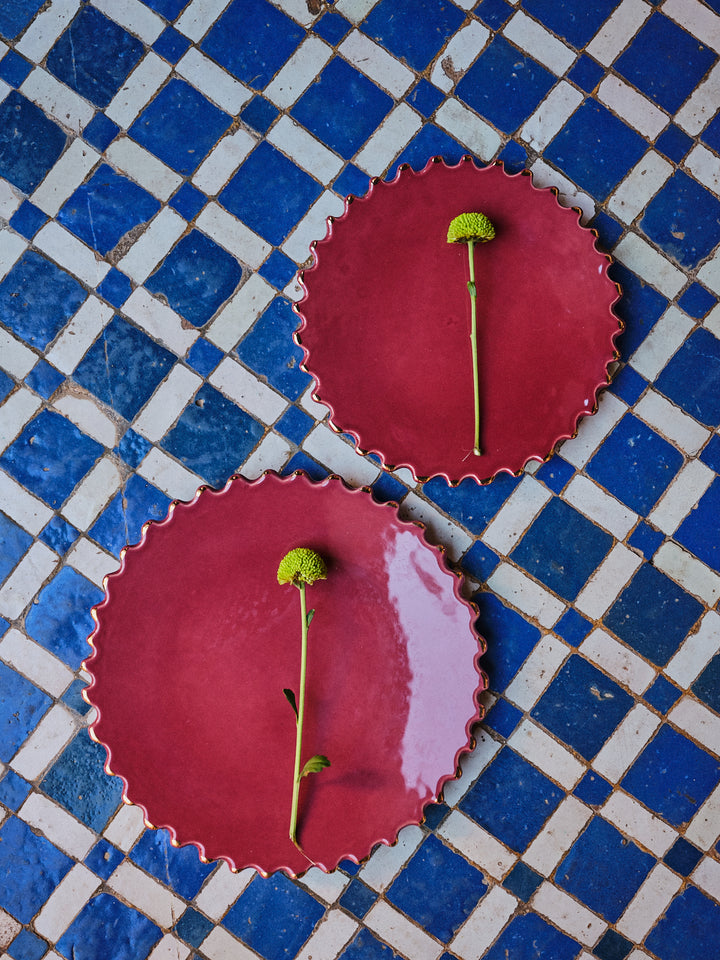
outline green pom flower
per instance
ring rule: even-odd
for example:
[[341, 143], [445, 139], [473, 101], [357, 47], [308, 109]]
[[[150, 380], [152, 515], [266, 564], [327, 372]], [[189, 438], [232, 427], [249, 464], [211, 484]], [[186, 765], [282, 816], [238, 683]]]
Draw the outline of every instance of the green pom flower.
[[449, 226], [447, 237], [448, 243], [469, 242], [485, 242], [491, 240], [495, 237], [495, 230], [493, 224], [486, 215], [478, 212], [462, 213], [453, 219]]
[[300, 547], [292, 550], [284, 556], [278, 567], [277, 578], [279, 584], [291, 583], [297, 586], [301, 583], [312, 584], [318, 580], [327, 578], [327, 570], [325, 562], [319, 554], [309, 548]]

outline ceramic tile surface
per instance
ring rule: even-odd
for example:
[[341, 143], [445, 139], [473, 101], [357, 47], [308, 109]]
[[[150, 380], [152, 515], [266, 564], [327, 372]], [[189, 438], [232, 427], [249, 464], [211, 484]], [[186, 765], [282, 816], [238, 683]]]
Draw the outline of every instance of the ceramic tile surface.
[[[0, 5], [0, 956], [20, 960], [393, 960], [709, 960], [720, 937], [720, 375], [720, 6], [711, 0], [335, 0], [21, 0]], [[87, 731], [94, 714], [82, 697], [92, 609], [125, 544], [139, 542], [143, 525], [204, 484], [221, 487], [233, 473], [255, 478], [265, 470], [340, 475], [423, 523], [465, 574], [487, 645], [485, 715], [462, 775], [394, 847], [379, 846], [365, 862], [295, 879], [201, 862], [194, 847], [176, 848], [165, 830], [147, 829]], [[348, 194], [363, 195], [371, 177], [393, 177], [403, 162], [418, 170], [434, 155], [455, 163], [465, 154], [532, 173], [596, 231], [622, 289], [620, 359], [597, 412], [545, 462], [482, 486], [387, 472], [330, 431], [293, 336], [297, 272]]]

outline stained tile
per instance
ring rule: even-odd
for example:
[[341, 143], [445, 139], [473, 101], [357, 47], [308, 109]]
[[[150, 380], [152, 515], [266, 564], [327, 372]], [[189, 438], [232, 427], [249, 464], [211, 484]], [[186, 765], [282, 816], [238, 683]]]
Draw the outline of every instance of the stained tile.
[[699, 328], [690, 335], [657, 378], [656, 387], [671, 400], [700, 422], [710, 427], [720, 425], [720, 340], [705, 328]]
[[23, 32], [39, 10], [44, 4], [44, 0], [18, 0], [11, 5], [0, 5], [0, 35], [8, 40], [14, 40], [19, 34]]
[[423, 485], [423, 493], [443, 510], [450, 515], [474, 534], [480, 534], [516, 488], [520, 480], [507, 474], [501, 474], [492, 483], [482, 486], [469, 477], [452, 487], [443, 477], [432, 478]]
[[111, 501], [88, 531], [88, 535], [110, 553], [118, 557], [124, 545], [138, 543], [141, 537], [144, 524], [151, 520], [159, 521], [167, 517], [170, 499], [155, 487], [137, 475], [133, 475]]
[[3, 552], [0, 556], [0, 582], [4, 581], [17, 564], [32, 543], [33, 539], [29, 533], [4, 514], [0, 512], [0, 541], [3, 547]]
[[58, 124], [48, 118], [42, 110], [16, 91], [11, 91], [0, 104], [0, 175], [26, 194], [32, 193], [61, 155], [66, 145], [66, 134]]
[[670, 905], [664, 915], [646, 939], [645, 944], [660, 960], [707, 960], [708, 945], [715, 942], [716, 932], [720, 924], [720, 906], [700, 892], [696, 887], [689, 885]]
[[113, 960], [143, 960], [149, 955], [152, 948], [161, 938], [163, 933], [152, 921], [135, 909], [122, 903], [107, 893], [101, 893], [89, 900], [58, 941], [56, 947], [57, 952], [68, 960], [95, 960], [107, 950], [108, 931], [112, 931]]
[[51, 705], [51, 699], [27, 679], [0, 661], [0, 677], [3, 681], [0, 685], [0, 761], [8, 763]]
[[403, 60], [418, 72], [425, 70], [446, 42], [449, 36], [457, 30], [464, 20], [463, 12], [456, 6], [446, 0], [381, 0], [372, 9], [363, 22], [363, 31], [378, 42], [395, 56]]
[[107, 880], [114, 871], [124, 859], [124, 854], [116, 847], [102, 837], [93, 847], [87, 855], [84, 862], [87, 867], [103, 879]]
[[273, 386], [292, 400], [296, 400], [310, 384], [312, 378], [298, 367], [303, 358], [302, 349], [292, 341], [291, 335], [298, 325], [298, 319], [287, 300], [278, 296], [270, 304], [256, 322], [249, 334], [242, 340], [237, 348], [237, 353], [241, 360], [263, 377]]
[[694, 268], [713, 250], [720, 240], [720, 200], [682, 170], [676, 170], [648, 205], [639, 225], [648, 238], [684, 267]]
[[8, 769], [0, 782], [0, 802], [10, 810], [17, 811], [26, 798], [31, 789], [31, 784], [12, 770]]
[[73, 865], [73, 861], [42, 836], [34, 833], [24, 822], [11, 815], [4, 822], [0, 828], [0, 907], [22, 923], [29, 923]]
[[93, 631], [94, 625], [90, 612], [91, 607], [101, 601], [104, 595], [102, 590], [71, 567], [63, 567], [41, 591], [26, 617], [26, 630], [31, 637], [73, 668], [77, 668], [90, 651], [87, 638]]
[[93, 830], [101, 831], [122, 800], [122, 781], [117, 777], [110, 777], [104, 770], [107, 754], [104, 747], [89, 738], [87, 731], [83, 728], [65, 749], [41, 781], [41, 788], [49, 796], [63, 806], [79, 820]]
[[175, 933], [184, 941], [194, 947], [199, 947], [213, 927], [213, 922], [205, 916], [191, 907], [188, 907], [183, 914], [175, 926]]
[[499, 693], [505, 689], [515, 674], [537, 643], [541, 635], [539, 629], [505, 605], [491, 593], [483, 592], [474, 595], [473, 599], [479, 610], [477, 629], [487, 642], [487, 652], [483, 657], [483, 668], [489, 675], [491, 689]]
[[510, 957], [519, 960], [534, 960], [533, 954], [555, 960], [574, 960], [578, 955], [579, 946], [577, 942], [548, 923], [536, 914], [528, 913], [515, 916], [502, 932], [491, 948], [483, 956], [483, 960], [506, 960]]
[[170, 887], [187, 900], [193, 900], [208, 877], [216, 868], [216, 863], [203, 863], [198, 857], [196, 848], [191, 845], [180, 847], [173, 846], [168, 830], [146, 830], [131, 850], [129, 854], [130, 859], [140, 867]]

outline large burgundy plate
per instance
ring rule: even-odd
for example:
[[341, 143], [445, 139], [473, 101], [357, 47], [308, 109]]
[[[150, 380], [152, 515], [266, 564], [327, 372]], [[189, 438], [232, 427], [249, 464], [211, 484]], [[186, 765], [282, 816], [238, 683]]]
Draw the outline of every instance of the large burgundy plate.
[[[474, 630], [475, 610], [461, 595], [462, 578], [447, 567], [442, 552], [428, 543], [421, 527], [400, 520], [394, 507], [377, 503], [367, 491], [349, 489], [336, 477], [316, 484], [301, 474], [286, 479], [270, 474], [253, 483], [234, 477], [222, 491], [202, 490], [190, 504], [174, 504], [166, 521], [148, 526], [140, 543], [124, 551], [120, 570], [106, 579], [106, 597], [94, 611], [93, 653], [84, 665], [94, 678], [87, 696], [99, 713], [91, 732], [108, 750], [108, 770], [124, 779], [125, 798], [141, 807], [149, 823], [169, 828], [177, 844], [194, 843], [206, 859], [224, 858], [236, 869], [253, 866], [265, 874], [281, 869], [294, 876], [313, 863], [330, 870], [343, 859], [363, 860], [377, 842], [393, 842], [401, 826], [422, 820], [424, 808], [456, 774], [460, 756], [472, 746], [472, 726], [482, 716], [477, 697], [487, 682], [477, 662], [484, 645]], [[328, 578], [307, 588], [308, 605], [317, 611], [310, 627], [304, 754], [325, 753], [333, 766], [301, 781], [299, 837], [307, 859], [288, 840], [295, 742], [295, 718], [282, 689], [298, 690], [300, 659], [299, 593], [292, 585], [278, 586], [276, 575], [280, 559], [295, 546], [311, 546], [327, 560]]]
[[[545, 460], [562, 439], [575, 435], [579, 419], [595, 411], [599, 389], [608, 383], [608, 366], [617, 356], [614, 343], [623, 326], [612, 308], [620, 292], [606, 272], [611, 259], [595, 248], [596, 234], [580, 225], [578, 211], [559, 206], [554, 190], [535, 188], [530, 174], [507, 175], [501, 165], [479, 168], [467, 157], [454, 167], [435, 159], [418, 174], [405, 166], [391, 182], [374, 180], [364, 198], [348, 198], [343, 216], [329, 219], [326, 238], [312, 245], [314, 265], [299, 275], [306, 294], [295, 308], [303, 320], [296, 336], [305, 351], [304, 367], [316, 380], [316, 397], [330, 407], [333, 427], [353, 435], [361, 452], [374, 451], [390, 467], [409, 466], [418, 479], [440, 474], [454, 483], [469, 475], [482, 482], [502, 471], [517, 473], [530, 459]], [[483, 211], [496, 226], [495, 240], [475, 247], [478, 318], [482, 457], [473, 455], [474, 420], [467, 246], [446, 243], [448, 224], [458, 213]]]

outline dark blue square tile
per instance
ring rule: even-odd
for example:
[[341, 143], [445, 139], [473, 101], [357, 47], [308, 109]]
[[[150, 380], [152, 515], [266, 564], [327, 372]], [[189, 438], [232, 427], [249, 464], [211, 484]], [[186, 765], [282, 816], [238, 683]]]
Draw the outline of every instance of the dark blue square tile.
[[6, 807], [16, 812], [31, 790], [31, 784], [12, 770], [8, 770], [0, 782], [0, 802]]
[[27, 199], [20, 206], [10, 219], [9, 223], [12, 228], [26, 239], [30, 240], [48, 220], [47, 215]]
[[594, 956], [601, 960], [624, 960], [633, 948], [633, 943], [612, 929], [608, 929], [593, 950]]
[[622, 502], [643, 516], [647, 515], [675, 476], [683, 463], [683, 457], [680, 451], [632, 414], [628, 412], [619, 422], [586, 466], [586, 473]]
[[645, 946], [660, 960], [708, 960], [708, 946], [717, 942], [717, 932], [720, 927], [720, 906], [701, 893], [697, 888], [688, 885], [672, 902], [663, 916], [647, 936]]
[[410, 67], [419, 72], [425, 70], [450, 37], [463, 23], [464, 13], [452, 3], [442, 0], [381, 0], [373, 8], [362, 24], [363, 32], [377, 41], [395, 56], [406, 61]]
[[8, 949], [7, 954], [15, 960], [40, 960], [45, 954], [48, 949], [49, 944], [28, 930], [22, 929]]
[[703, 856], [703, 852], [685, 839], [683, 836], [678, 838], [663, 858], [664, 863], [681, 875], [687, 877], [695, 868]]
[[133, 288], [130, 279], [120, 271], [113, 267], [108, 272], [103, 280], [97, 289], [98, 293], [114, 307], [119, 308], [122, 306], [131, 294]]
[[441, 157], [448, 165], [457, 163], [468, 153], [467, 148], [433, 123], [425, 123], [391, 165], [385, 179], [390, 180], [394, 179], [401, 165], [408, 164], [413, 170], [420, 171], [425, 167], [429, 159], [433, 157]]
[[685, 638], [703, 611], [702, 604], [684, 591], [671, 579], [646, 562], [640, 568], [630, 583], [611, 607], [604, 619], [604, 625], [640, 654], [660, 666], [665, 665]]
[[700, 135], [700, 139], [715, 152], [720, 152], [720, 115], [716, 114], [710, 121]]
[[684, 546], [715, 571], [720, 573], [720, 478], [716, 478], [696, 505], [682, 522], [674, 535], [674, 539]]
[[539, 957], [549, 960], [575, 960], [579, 955], [579, 944], [532, 912], [515, 916], [502, 932], [491, 948], [483, 956], [482, 960], [534, 960]]
[[611, 388], [611, 392], [616, 396], [623, 400], [629, 406], [633, 406], [648, 386], [648, 381], [638, 373], [630, 365], [626, 364], [614, 376]]
[[660, 673], [655, 680], [644, 694], [644, 698], [647, 702], [661, 713], [666, 714], [682, 695], [682, 691], [661, 674]]
[[720, 762], [714, 757], [669, 726], [665, 723], [645, 748], [621, 782], [621, 787], [675, 827], [681, 828], [690, 820], [711, 792], [717, 785], [720, 773]]
[[75, 528], [61, 517], [56, 515], [52, 517], [39, 535], [39, 539], [48, 546], [62, 556], [66, 553], [75, 542], [80, 534]]
[[572, 894], [592, 910], [613, 924], [618, 920], [654, 865], [656, 860], [625, 837], [613, 826], [601, 818], [596, 816], [576, 841], [557, 869], [555, 881], [558, 886]]
[[92, 606], [100, 602], [104, 595], [103, 591], [71, 567], [65, 566], [42, 590], [26, 617], [25, 625], [28, 635], [75, 669], [90, 652], [87, 639], [93, 631], [94, 625], [90, 612]]
[[311, 417], [292, 404], [278, 420], [275, 425], [275, 430], [296, 444], [300, 444], [315, 424], [315, 420]]
[[284, 874], [279, 873], [267, 878], [256, 876], [226, 915], [222, 922], [225, 927], [267, 960], [291, 960], [308, 938], [325, 911], [322, 905], [303, 889], [293, 884]]
[[279, 250], [275, 249], [263, 264], [258, 271], [262, 277], [275, 286], [278, 290], [282, 290], [293, 278], [298, 271], [298, 267], [292, 260]]
[[4, 400], [8, 395], [16, 386], [15, 381], [2, 370], [0, 370], [0, 402]]
[[158, 521], [166, 518], [171, 500], [167, 496], [135, 473], [114, 497], [88, 531], [88, 535], [114, 556], [118, 556], [125, 545], [138, 543], [141, 537], [144, 524], [151, 520]]
[[695, 319], [702, 319], [717, 303], [719, 299], [698, 282], [691, 284], [688, 288], [677, 301], [679, 307], [686, 313]]
[[352, 28], [352, 24], [344, 17], [337, 12], [327, 10], [312, 26], [312, 31], [334, 46], [342, 40]]
[[305, 35], [305, 31], [294, 21], [266, 0], [256, 0], [251, 5], [244, 0], [234, 0], [212, 27], [200, 45], [201, 49], [241, 81], [256, 90], [264, 88], [283, 64], [294, 52]]
[[616, 683], [579, 655], [573, 654], [565, 663], [531, 712], [531, 716], [589, 761], [594, 757], [634, 704], [633, 698]]
[[439, 89], [422, 77], [406, 96], [406, 102], [417, 110], [426, 118], [430, 117], [445, 98], [445, 94]]
[[85, 858], [84, 862], [87, 867], [103, 879], [107, 880], [109, 877], [124, 859], [124, 854], [118, 849], [102, 837], [93, 847]]
[[53, 508], [61, 506], [79, 482], [89, 471], [103, 451], [102, 445], [81, 433], [76, 426], [58, 414], [45, 410], [29, 422], [15, 442], [7, 449], [0, 459], [3, 468], [24, 486]]
[[513, 11], [513, 7], [505, 0], [482, 0], [475, 7], [473, 11], [476, 17], [493, 30], [499, 30], [509, 18]]
[[70, 275], [32, 250], [27, 250], [8, 273], [0, 285], [0, 321], [29, 345], [42, 350], [52, 341], [85, 300], [87, 295], [82, 286]]
[[281, 471], [281, 475], [288, 476], [296, 472], [301, 472], [308, 475], [312, 480], [323, 480], [328, 476], [329, 471], [302, 451], [298, 451], [286, 464]]
[[480, 115], [508, 134], [512, 133], [531, 115], [553, 86], [557, 78], [549, 71], [509, 42], [501, 34], [496, 34], [456, 86], [456, 95]]
[[24, 193], [31, 194], [58, 160], [65, 147], [67, 136], [60, 126], [48, 118], [40, 108], [16, 91], [11, 91], [0, 104], [0, 175]]
[[636, 549], [640, 550], [646, 559], [650, 559], [665, 539], [663, 533], [657, 530], [648, 523], [644, 521], [640, 521], [628, 539], [628, 544]]
[[161, 442], [161, 446], [214, 487], [222, 486], [233, 472], [237, 470], [264, 434], [263, 426], [212, 387], [206, 384], [198, 392], [194, 401], [189, 404], [174, 427]]
[[103, 256], [109, 253], [131, 229], [152, 219], [160, 208], [160, 203], [149, 193], [129, 179], [117, 173], [107, 164], [102, 164], [87, 183], [80, 186], [68, 200], [57, 215], [57, 220], [70, 231]]
[[0, 512], [0, 544], [2, 544], [2, 552], [0, 552], [0, 582], [5, 580], [28, 550], [33, 541], [33, 537], [25, 530], [4, 514]]
[[404, 498], [408, 491], [407, 487], [394, 477], [383, 471], [378, 478], [372, 485], [372, 489], [375, 499], [381, 502], [394, 502], [399, 503]]
[[720, 240], [720, 200], [682, 170], [677, 170], [650, 202], [639, 224], [646, 236], [683, 267], [693, 268], [711, 252]]
[[83, 138], [90, 144], [98, 149], [99, 151], [104, 152], [120, 131], [120, 127], [111, 120], [102, 112], [98, 112], [83, 130]]
[[700, 422], [711, 427], [720, 425], [720, 340], [702, 326], [690, 335], [657, 378], [655, 386], [671, 400]]
[[94, 960], [107, 954], [109, 931], [112, 935], [112, 960], [146, 960], [154, 945], [163, 937], [163, 932], [152, 921], [135, 909], [122, 903], [107, 893], [101, 893], [89, 900], [56, 944], [56, 951], [67, 960]]
[[144, 54], [143, 43], [89, 4], [84, 4], [72, 21], [53, 46], [46, 59], [46, 66], [49, 72], [84, 98], [99, 107], [106, 107], [110, 102]]
[[693, 141], [691, 137], [680, 128], [674, 124], [670, 124], [657, 139], [655, 143], [656, 149], [663, 154], [674, 163], [679, 164], [690, 150], [693, 145]]
[[618, 339], [617, 344], [622, 356], [630, 356], [653, 328], [658, 318], [662, 315], [669, 305], [668, 300], [616, 260], [610, 267], [610, 275], [614, 282], [619, 283], [622, 288], [622, 296], [615, 306], [615, 310], [624, 323], [626, 327]]
[[495, 731], [504, 738], [508, 738], [523, 717], [522, 711], [517, 708], [502, 698], [499, 698], [490, 709], [484, 718], [483, 723], [485, 727]]
[[122, 781], [105, 773], [104, 766], [107, 756], [105, 748], [91, 739], [86, 729], [82, 729], [54, 763], [41, 782], [41, 789], [50, 797], [63, 806], [79, 820], [95, 831], [102, 831], [122, 800]]
[[572, 646], [577, 647], [593, 629], [593, 624], [571, 607], [560, 619], [553, 628], [554, 632]]
[[114, 450], [130, 467], [137, 468], [145, 457], [151, 448], [151, 444], [143, 437], [131, 429], [128, 429], [120, 442]]
[[641, 136], [594, 99], [589, 98], [581, 104], [558, 134], [545, 149], [544, 156], [597, 201], [603, 201], [620, 181], [645, 153], [647, 145]]
[[188, 49], [190, 45], [191, 41], [185, 36], [169, 25], [160, 35], [151, 47], [157, 54], [165, 59], [172, 64], [176, 64]]
[[423, 484], [423, 494], [474, 534], [480, 535], [501, 507], [514, 491], [520, 480], [507, 474], [501, 474], [490, 484], [480, 485], [470, 477], [452, 487], [443, 477], [435, 477]]
[[523, 852], [563, 799], [564, 792], [535, 767], [505, 746], [478, 778], [458, 805], [461, 810], [513, 850]]
[[518, 613], [503, 605], [501, 601], [490, 593], [481, 592], [474, 595], [473, 600], [480, 610], [476, 628], [487, 643], [487, 652], [483, 657], [483, 668], [489, 675], [491, 688], [498, 693], [502, 693], [542, 636], [539, 629], [522, 618]]
[[720, 474], [720, 437], [716, 434], [710, 438], [700, 455], [700, 460], [716, 472]]
[[360, 869], [360, 865], [350, 860], [342, 860], [337, 867], [350, 877], [356, 876]]
[[344, 198], [352, 195], [360, 197], [366, 194], [370, 185], [370, 179], [368, 174], [351, 164], [347, 164], [341, 174], [333, 184], [333, 189]]
[[523, 6], [527, 13], [539, 20], [544, 26], [565, 39], [578, 48], [585, 46], [596, 33], [619, 4], [619, 0], [600, 0], [591, 4], [555, 3], [550, 0], [524, 0]]
[[609, 215], [600, 209], [590, 221], [589, 226], [597, 233], [600, 246], [607, 251], [611, 251], [622, 235], [624, 231], [623, 226], [614, 218]]
[[339, 904], [346, 910], [358, 919], [362, 919], [377, 899], [377, 893], [371, 889], [358, 879], [354, 879], [345, 890], [339, 899]]
[[443, 802], [429, 804], [424, 811], [424, 824], [427, 829], [431, 831], [436, 831], [440, 824], [447, 816], [450, 812], [450, 808]]
[[528, 154], [524, 147], [520, 144], [511, 140], [503, 147], [498, 156], [498, 160], [502, 161], [505, 169], [508, 173], [513, 174], [523, 171], [528, 166]]
[[612, 785], [596, 772], [589, 769], [573, 791], [575, 796], [589, 805], [594, 806], [600, 806], [608, 799], [613, 789]]
[[544, 584], [568, 601], [574, 600], [591, 575], [612, 547], [613, 537], [599, 528], [573, 507], [558, 498], [549, 501], [510, 554], [512, 559]]
[[309, 87], [290, 111], [291, 116], [332, 149], [347, 159], [354, 155], [377, 128], [393, 106], [392, 98], [346, 61], [335, 56], [320, 73], [318, 80]]
[[87, 687], [87, 683], [81, 678], [76, 678], [60, 699], [69, 707], [82, 716], [84, 716], [90, 711], [90, 706], [83, 698], [82, 693]]
[[672, 115], [676, 112], [718, 58], [713, 51], [660, 12], [654, 12], [640, 29], [625, 52], [620, 55], [614, 64], [614, 70]]
[[[127, 420], [132, 420], [170, 370], [176, 359], [171, 353], [120, 316], [116, 314], [77, 366], [73, 374], [74, 380], [116, 411]], [[108, 366], [113, 371], [112, 379], [108, 378]]]
[[195, 219], [207, 202], [207, 197], [198, 189], [188, 182], [184, 182], [175, 194], [169, 199], [169, 205], [179, 213], [189, 222]]
[[26, 28], [39, 10], [44, 4], [43, 0], [18, 0], [14, 3], [0, 5], [0, 35], [8, 40], [13, 40]]
[[500, 561], [499, 555], [480, 540], [476, 540], [471, 547], [464, 555], [461, 560], [461, 566], [464, 573], [481, 583], [487, 580]]
[[555, 493], [558, 495], [575, 473], [575, 468], [560, 456], [554, 455], [540, 467], [534, 475], [539, 480]]
[[189, 365], [204, 377], [207, 377], [217, 366], [222, 359], [224, 355], [222, 351], [208, 341], [202, 338], [198, 338], [188, 353], [186, 360]]
[[166, 19], [170, 21], [175, 20], [179, 14], [188, 4], [188, 0], [141, 0], [145, 5], [158, 13]]
[[240, 114], [240, 119], [248, 126], [260, 134], [265, 134], [279, 115], [279, 111], [277, 107], [264, 97], [256, 94], [242, 110]]
[[184, 941], [194, 947], [199, 947], [202, 942], [214, 926], [212, 921], [191, 907], [188, 907], [175, 926], [175, 933]]
[[26, 377], [25, 384], [46, 399], [50, 398], [65, 380], [64, 375], [44, 360], [40, 360]]
[[720, 713], [720, 655], [716, 655], [710, 661], [693, 684], [692, 689], [693, 693], [717, 712]]
[[263, 377], [273, 386], [292, 400], [296, 400], [312, 382], [310, 376], [299, 368], [303, 358], [303, 350], [292, 341], [292, 334], [298, 325], [298, 317], [293, 311], [288, 301], [281, 297], [275, 297], [237, 348], [237, 353], [241, 360]]
[[529, 900], [537, 888], [543, 881], [543, 877], [520, 860], [513, 868], [504, 880], [503, 885], [512, 893], [525, 903]]
[[272, 244], [279, 245], [320, 195], [322, 191], [320, 184], [267, 142], [263, 140], [251, 153], [219, 196], [220, 203], [231, 213]]
[[604, 68], [595, 60], [587, 54], [581, 54], [576, 61], [567, 74], [567, 78], [577, 85], [581, 90], [587, 94], [591, 94], [600, 82], [605, 73]]
[[208, 877], [216, 868], [216, 863], [204, 863], [199, 859], [196, 848], [191, 845], [180, 847], [173, 846], [169, 832], [163, 829], [157, 830], [146, 830], [130, 851], [129, 858], [140, 867], [174, 890], [186, 900], [193, 900]]
[[73, 861], [42, 836], [33, 832], [24, 822], [10, 815], [0, 827], [0, 907], [24, 924], [29, 923], [73, 865]]
[[183, 176], [188, 176], [194, 172], [218, 140], [230, 127], [232, 118], [209, 101], [193, 87], [178, 77], [169, 81], [128, 129], [129, 136]]
[[401, 960], [400, 956], [395, 954], [389, 946], [383, 944], [366, 929], [361, 928], [359, 933], [355, 936], [348, 946], [344, 948], [336, 960]]

